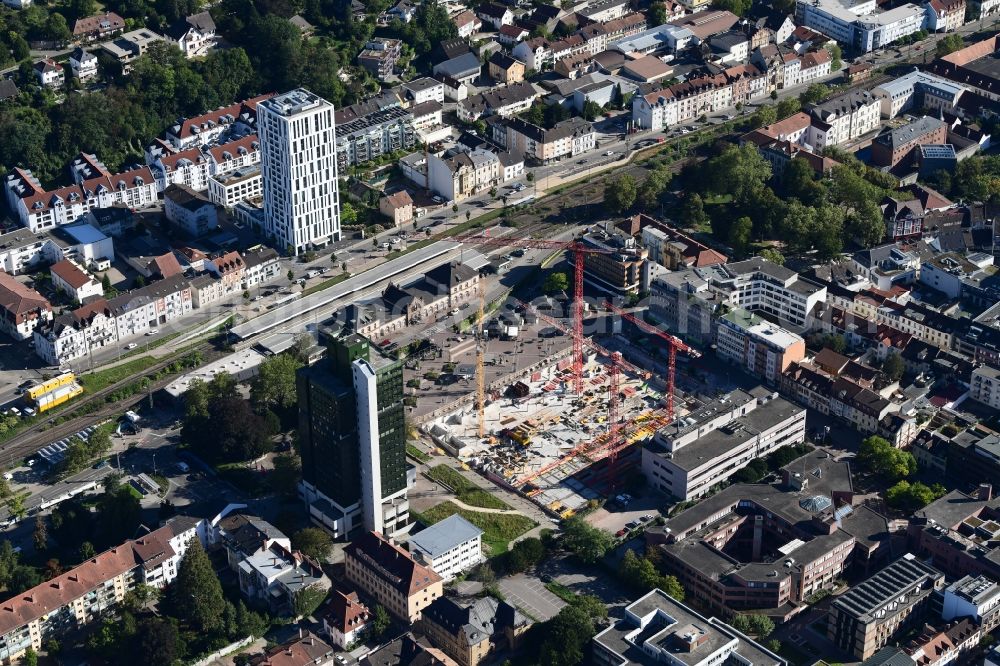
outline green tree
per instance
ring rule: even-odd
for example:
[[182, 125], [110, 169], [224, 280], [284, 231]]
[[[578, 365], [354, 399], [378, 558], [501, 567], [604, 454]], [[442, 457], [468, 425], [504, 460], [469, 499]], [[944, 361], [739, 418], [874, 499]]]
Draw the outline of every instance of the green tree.
[[648, 24], [652, 26], [657, 26], [665, 24], [667, 20], [667, 16], [665, 3], [660, 1], [653, 1], [650, 5], [647, 11]]
[[637, 185], [634, 177], [628, 174], [623, 174], [614, 179], [607, 182], [604, 193], [604, 201], [610, 212], [614, 214], [623, 214], [630, 209], [635, 202], [637, 194]]
[[315, 528], [304, 528], [295, 533], [292, 537], [292, 544], [293, 548], [300, 551], [309, 557], [321, 562], [327, 559], [331, 554], [333, 547], [333, 541], [327, 532], [321, 529]]
[[953, 33], [946, 36], [937, 42], [935, 49], [935, 53], [937, 57], [942, 57], [963, 48], [964, 44], [962, 37], [958, 33]]
[[766, 248], [760, 251], [760, 257], [766, 260], [777, 265], [784, 265], [785, 257], [778, 251], [771, 248]]
[[168, 599], [175, 615], [192, 626], [195, 630], [210, 634], [218, 632], [224, 628], [222, 624], [225, 602], [221, 585], [208, 557], [198, 540], [193, 540], [179, 566], [177, 577], [168, 590]]
[[755, 112], [756, 124], [759, 126], [765, 126], [773, 124], [777, 119], [777, 114], [775, 108], [772, 106], [762, 106]]
[[391, 625], [391, 619], [385, 607], [380, 604], [376, 604], [373, 611], [371, 632], [372, 638], [377, 640], [383, 636]]
[[905, 365], [899, 353], [889, 353], [886, 358], [883, 364], [882, 371], [891, 382], [897, 381], [903, 376], [905, 369]]
[[946, 493], [946, 489], [938, 483], [928, 486], [918, 481], [913, 483], [901, 479], [887, 490], [885, 496], [886, 502], [892, 507], [909, 512], [920, 509], [942, 496]]
[[283, 353], [268, 357], [259, 367], [259, 373], [251, 385], [251, 402], [258, 411], [270, 409], [275, 410], [288, 410], [297, 405], [296, 378], [296, 372], [302, 365], [301, 360], [293, 354]]
[[554, 294], [566, 291], [569, 287], [569, 280], [567, 274], [563, 272], [553, 272], [548, 274], [543, 284], [543, 291], [547, 294]]
[[752, 5], [752, 0], [714, 0], [712, 6], [717, 9], [728, 11], [741, 17], [747, 14]]
[[602, 113], [602, 109], [600, 105], [593, 101], [588, 99], [585, 102], [582, 109], [582, 116], [588, 121], [592, 122], [598, 119]]
[[270, 626], [265, 616], [257, 612], [251, 611], [241, 599], [236, 605], [236, 624], [241, 634], [246, 635], [248, 634], [258, 638], [262, 637]]
[[878, 204], [872, 201], [866, 201], [857, 209], [853, 211], [849, 219], [849, 232], [866, 248], [874, 247], [884, 240], [886, 233], [886, 228], [883, 214]]
[[149, 617], [139, 622], [135, 638], [137, 653], [143, 655], [143, 662], [152, 666], [171, 666], [184, 656], [186, 650], [175, 621], [169, 618]]
[[11, 573], [7, 591], [12, 594], [19, 594], [40, 584], [42, 581], [41, 577], [35, 569], [29, 566], [19, 564], [14, 567]]
[[24, 654], [22, 661], [22, 666], [38, 666], [38, 656], [33, 648], [29, 647]]
[[671, 172], [665, 168], [657, 168], [651, 172], [639, 188], [637, 197], [639, 209], [643, 211], [651, 213], [657, 208], [661, 197], [670, 183], [672, 178]]
[[774, 622], [767, 616], [758, 614], [753, 614], [749, 616], [752, 633], [760, 640], [767, 638], [774, 630], [775, 626]]
[[48, 528], [46, 516], [40, 514], [36, 517], [35, 528], [33, 535], [33, 541], [34, 549], [38, 552], [43, 552], [47, 550], [48, 544]]
[[583, 662], [587, 645], [596, 632], [593, 620], [585, 611], [574, 604], [566, 605], [552, 620], [546, 624], [540, 650], [540, 662], [549, 666], [575, 666]]
[[575, 554], [583, 562], [589, 564], [597, 563], [604, 556], [614, 543], [612, 537], [608, 532], [591, 526], [582, 517], [575, 516], [565, 521], [564, 520], [562, 542], [564, 547]]
[[821, 83], [815, 83], [808, 86], [806, 90], [799, 95], [799, 101], [802, 106], [819, 103], [827, 97], [830, 93], [829, 87]]
[[858, 455], [859, 462], [869, 470], [881, 476], [889, 481], [896, 481], [909, 476], [916, 471], [916, 462], [911, 453], [896, 448], [888, 441], [881, 437], [873, 435], [863, 440]]
[[655, 588], [660, 589], [679, 601], [683, 601], [685, 594], [683, 587], [674, 576], [662, 575], [658, 570], [654, 562], [648, 557], [639, 557], [634, 551], [628, 550], [625, 555], [620, 565], [619, 570], [622, 579], [625, 583], [639, 592], [645, 592]]
[[713, 191], [722, 194], [731, 194], [736, 205], [747, 205], [764, 188], [772, 173], [771, 166], [761, 155], [754, 145], [748, 143], [743, 146], [729, 146], [719, 155], [707, 161], [704, 173], [710, 174], [710, 186]]
[[318, 584], [314, 584], [301, 590], [295, 595], [294, 604], [294, 612], [296, 616], [302, 618], [311, 616], [322, 603], [325, 599], [328, 591]]
[[737, 256], [741, 257], [746, 255], [748, 250], [752, 231], [753, 231], [753, 223], [749, 217], [744, 216], [737, 219], [731, 226], [729, 230], [728, 239], [730, 245]]
[[686, 227], [694, 229], [702, 229], [711, 223], [704, 208], [704, 204], [701, 196], [697, 192], [686, 195], [681, 214], [681, 218], [682, 224]]

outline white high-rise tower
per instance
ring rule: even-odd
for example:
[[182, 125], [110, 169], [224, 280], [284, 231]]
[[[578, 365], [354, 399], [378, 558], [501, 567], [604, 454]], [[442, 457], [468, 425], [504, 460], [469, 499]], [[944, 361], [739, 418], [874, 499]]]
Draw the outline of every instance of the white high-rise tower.
[[264, 232], [295, 254], [339, 239], [341, 234], [336, 152], [334, 107], [330, 102], [302, 88], [272, 97], [258, 105], [257, 124], [262, 152], [262, 167], [264, 202]]

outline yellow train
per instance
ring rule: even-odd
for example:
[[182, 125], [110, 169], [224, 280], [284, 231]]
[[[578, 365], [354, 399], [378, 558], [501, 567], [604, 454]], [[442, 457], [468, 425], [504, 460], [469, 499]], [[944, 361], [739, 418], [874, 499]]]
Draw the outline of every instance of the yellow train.
[[74, 398], [84, 393], [84, 388], [75, 382], [68, 385], [64, 385], [35, 398], [34, 403], [39, 413], [44, 412], [65, 403]]
[[54, 390], [73, 383], [76, 378], [74, 372], [67, 372], [59, 375], [30, 388], [26, 392], [26, 398], [30, 401], [35, 401], [41, 396]]

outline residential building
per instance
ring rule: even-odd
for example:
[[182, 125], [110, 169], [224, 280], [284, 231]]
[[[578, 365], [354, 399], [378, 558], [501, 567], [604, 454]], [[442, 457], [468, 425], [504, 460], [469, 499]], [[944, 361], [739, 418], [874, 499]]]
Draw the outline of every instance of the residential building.
[[824, 453], [812, 452], [781, 469], [781, 481], [770, 484], [733, 484], [669, 519], [664, 526], [647, 528], [646, 542], [659, 550], [666, 573], [676, 575], [694, 602], [721, 612], [764, 611], [773, 617], [786, 618], [797, 612], [798, 603], [821, 590], [832, 588], [850, 563], [862, 570], [877, 567], [888, 549], [884, 541], [888, 536], [888, 520], [864, 505], [855, 505], [849, 465], [846, 461], [835, 462]]
[[913, 553], [907, 553], [880, 572], [836, 598], [829, 610], [827, 636], [840, 649], [860, 660], [867, 659], [908, 629], [920, 626], [924, 619], [933, 593], [944, 588], [944, 574], [919, 560]]
[[880, 127], [881, 123], [880, 116], [881, 101], [868, 91], [854, 91], [807, 107], [807, 111], [813, 119], [813, 124], [823, 131], [823, 137], [815, 142], [814, 149], [819, 150], [827, 146], [836, 146], [853, 140]]
[[749, 393], [737, 390], [690, 413], [682, 420], [661, 429], [642, 449], [642, 469], [650, 486], [680, 501], [690, 501], [705, 494], [754, 460], [759, 459], [784, 446], [796, 445], [805, 441], [806, 411], [762, 387], [757, 387]]
[[365, 163], [396, 151], [408, 150], [416, 144], [416, 134], [413, 124], [413, 115], [397, 105], [368, 111], [357, 117], [342, 122], [338, 119], [336, 132], [336, 156], [338, 168], [343, 169], [351, 166]]
[[331, 593], [326, 611], [322, 619], [324, 632], [336, 646], [346, 650], [364, 637], [368, 629], [372, 616], [367, 606], [360, 602], [357, 592], [345, 593], [339, 590], [334, 589]]
[[173, 153], [156, 155], [150, 163], [150, 167], [156, 178], [158, 190], [163, 191], [173, 185], [187, 186], [195, 190], [205, 190], [209, 179], [213, 171], [213, 166], [210, 154], [203, 152], [199, 147], [194, 147]]
[[714, 664], [752, 664], [756, 666], [787, 666], [784, 659], [715, 617], [707, 618], [657, 588], [624, 607], [624, 617], [601, 631], [592, 639], [593, 659], [596, 666], [654, 666], [661, 663], [682, 664], [686, 666], [710, 666]]
[[801, 361], [805, 355], [805, 341], [801, 336], [765, 320], [742, 308], [736, 307], [719, 318], [716, 337], [717, 353], [720, 358], [740, 366], [746, 371], [772, 385], [776, 385], [784, 372], [794, 363]]
[[496, 652], [505, 650], [514, 651], [521, 647], [523, 637], [530, 626], [531, 622], [513, 606], [505, 602], [488, 597], [477, 599], [468, 604], [462, 603], [447, 597], [440, 597], [434, 601], [423, 611], [421, 628], [434, 645], [438, 646], [461, 666], [477, 666], [487, 660]]
[[366, 43], [365, 47], [358, 56], [358, 64], [367, 70], [374, 76], [381, 80], [386, 80], [394, 74], [396, 66], [402, 54], [402, 40], [376, 37]]
[[347, 579], [386, 608], [391, 615], [409, 624], [419, 621], [424, 610], [444, 594], [442, 578], [429, 568], [420, 564], [405, 550], [377, 531], [360, 533], [343, 552]]
[[267, 649], [263, 654], [251, 656], [247, 662], [248, 666], [333, 666], [337, 664], [335, 651], [331, 646], [307, 630], [299, 629], [299, 635], [281, 644]]
[[490, 24], [494, 29], [499, 30], [502, 26], [513, 24], [514, 20], [514, 16], [509, 7], [505, 5], [491, 2], [483, 2], [476, 9], [478, 16], [485, 22]]
[[914, 71], [874, 87], [870, 93], [880, 101], [880, 112], [884, 118], [893, 118], [912, 108], [922, 108], [937, 115], [939, 111], [951, 111], [956, 105], [959, 99], [966, 89], [961, 85], [935, 74], [914, 69]]
[[959, 29], [965, 24], [966, 16], [966, 0], [930, 0], [926, 3], [927, 13], [927, 26], [929, 30], [937, 32], [951, 32]]
[[178, 567], [190, 543], [197, 538], [200, 522], [186, 517], [175, 517], [157, 530], [98, 554], [66, 572], [6, 601], [0, 609], [0, 661], [11, 664], [21, 659], [29, 648], [38, 653], [48, 641], [62, 639], [72, 632], [112, 614], [130, 591], [143, 584], [161, 589], [176, 578]]
[[252, 133], [236, 139], [209, 147], [206, 152], [210, 160], [210, 171], [212, 175], [217, 176], [248, 167], [259, 166], [261, 159], [261, 149], [258, 134]]
[[300, 488], [312, 521], [340, 538], [363, 528], [393, 535], [405, 533], [410, 527], [407, 489], [411, 482], [405, 456], [402, 371], [401, 363], [384, 357], [359, 335], [353, 334], [342, 338], [326, 336], [327, 358], [299, 371], [297, 380], [300, 430], [300, 448], [303, 461], [303, 479]]
[[508, 85], [524, 81], [525, 71], [524, 63], [508, 55], [498, 52], [492, 55], [488, 62], [489, 66], [488, 71], [490, 77], [498, 83]]
[[[16, 98], [19, 94], [19, 91], [15, 82], [9, 79], [0, 80], [0, 103]], [[28, 4], [30, 4], [30, 0], [23, 0]], [[20, 0], [14, 0], [15, 2]], [[6, 1], [5, 4], [9, 4]]]
[[910, 166], [914, 155], [914, 149], [920, 146], [930, 144], [942, 144], [946, 142], [947, 126], [942, 120], [928, 116], [924, 116], [901, 127], [888, 128], [883, 131], [872, 141], [871, 156], [873, 165], [893, 169], [898, 165], [904, 168]]
[[458, 202], [476, 194], [488, 190], [501, 183], [502, 171], [499, 156], [482, 148], [469, 151], [448, 151], [440, 157], [432, 154], [428, 156], [427, 161], [429, 189], [450, 202]]
[[637, 243], [634, 238], [620, 233], [598, 230], [584, 235], [579, 241], [587, 248], [584, 254], [584, 280], [602, 291], [614, 295], [625, 296], [639, 292], [648, 251]]
[[64, 258], [49, 268], [53, 286], [64, 293], [74, 301], [78, 303], [83, 303], [89, 298], [103, 296], [103, 288], [100, 282], [87, 273], [74, 262]]
[[484, 561], [481, 539], [483, 531], [456, 514], [426, 528], [409, 538], [409, 545], [412, 555], [428, 566], [446, 582], [453, 580], [456, 576], [467, 571]]
[[804, 330], [816, 306], [826, 300], [826, 287], [800, 277], [796, 272], [758, 257], [743, 261], [701, 269], [715, 291], [725, 298], [730, 306], [736, 306], [752, 312], [765, 314], [776, 318], [791, 330]]
[[247, 555], [239, 561], [237, 572], [241, 593], [253, 604], [263, 606], [276, 615], [295, 616], [296, 598], [307, 590], [328, 590], [331, 584], [319, 564], [302, 554], [279, 543], [271, 543], [268, 547]]
[[131, 73], [131, 66], [134, 61], [146, 53], [151, 45], [165, 40], [164, 37], [146, 28], [142, 28], [122, 34], [114, 40], [101, 43], [101, 50], [120, 64], [124, 75]]
[[215, 229], [218, 225], [218, 216], [215, 203], [200, 193], [184, 185], [170, 185], [164, 192], [164, 211], [166, 219], [179, 230], [189, 236], [197, 238]]
[[995, 409], [1000, 409], [1000, 370], [992, 366], [984, 365], [975, 368], [972, 372], [970, 384], [970, 397], [974, 400]]
[[509, 152], [523, 154], [528, 158], [544, 164], [567, 157], [574, 157], [594, 149], [596, 145], [596, 133], [592, 124], [577, 116], [557, 123], [553, 128], [547, 130], [517, 118], [510, 118], [493, 124], [493, 138], [503, 145]]
[[710, 290], [708, 281], [699, 276], [694, 269], [669, 271], [658, 276], [650, 282], [650, 303], [648, 311], [649, 316], [663, 324], [668, 331], [678, 335], [691, 344], [702, 346], [708, 346], [715, 343], [719, 316], [724, 302], [722, 298]]
[[405, 83], [401, 87], [405, 100], [410, 104], [414, 105], [432, 101], [444, 104], [445, 99], [444, 90], [444, 84], [438, 80], [428, 77], [421, 77]]
[[529, 82], [520, 81], [509, 85], [492, 89], [479, 94], [462, 101], [458, 106], [457, 112], [460, 120], [467, 122], [472, 122], [482, 117], [494, 115], [504, 117], [510, 117], [528, 110], [536, 99], [541, 97], [540, 92]]
[[483, 23], [472, 10], [463, 10], [452, 17], [451, 21], [455, 24], [457, 31], [457, 36], [462, 39], [467, 39], [478, 32], [482, 27]]
[[12, 231], [0, 234], [0, 270], [10, 275], [17, 275], [29, 271], [37, 264], [46, 259], [45, 249], [52, 243], [47, 235], [34, 234], [30, 229], [17, 228]]
[[226, 135], [235, 135], [244, 136], [252, 133], [256, 130], [258, 106], [263, 101], [271, 98], [273, 94], [266, 94], [227, 106], [198, 116], [181, 120], [167, 129], [165, 136], [167, 141], [175, 150], [182, 151], [192, 147], [211, 145], [217, 142]]
[[259, 286], [274, 279], [280, 275], [282, 270], [279, 254], [274, 250], [260, 245], [242, 254], [244, 265], [244, 280], [243, 289], [249, 289], [255, 286]]
[[698, 268], [725, 263], [728, 258], [721, 253], [694, 239], [677, 229], [645, 214], [639, 214], [631, 218], [627, 225], [617, 225], [634, 236], [639, 235], [643, 244], [649, 251], [649, 259], [672, 271], [688, 268]]
[[36, 233], [76, 222], [93, 210], [120, 205], [133, 209], [144, 208], [158, 201], [156, 181], [148, 167], [137, 167], [119, 174], [98, 176], [76, 184], [60, 187], [46, 191], [29, 170], [15, 169], [6, 175], [5, 188], [9, 208], [16, 212], [22, 224]]
[[31, 338], [34, 330], [37, 326], [51, 320], [53, 315], [51, 305], [45, 297], [15, 279], [6, 273], [0, 272], [0, 331], [19, 341]]
[[405, 189], [398, 192], [381, 197], [379, 201], [379, 209], [382, 214], [391, 220], [394, 227], [401, 227], [412, 222], [414, 218], [413, 201], [409, 194]]
[[412, 105], [409, 110], [413, 119], [413, 128], [418, 132], [438, 130], [443, 124], [443, 104], [433, 101]]
[[77, 47], [72, 52], [69, 59], [70, 67], [73, 73], [74, 78], [78, 79], [82, 82], [88, 81], [96, 76], [98, 72], [98, 61], [95, 55], [85, 50], [81, 47]]
[[866, 53], [884, 48], [888, 45], [923, 29], [927, 22], [927, 11], [924, 7], [909, 3], [886, 9], [877, 6], [875, 0], [864, 0], [857, 2], [850, 0], [798, 0], [796, 6], [796, 24], [810, 28], [862, 53]]
[[396, 666], [402, 664], [426, 664], [430, 666], [458, 666], [457, 662], [449, 657], [441, 650], [431, 645], [427, 638], [407, 633], [363, 656], [359, 666]]
[[293, 255], [338, 240], [341, 236], [337, 160], [333, 147], [335, 142], [334, 113], [332, 104], [302, 88], [263, 101], [257, 106], [259, 133], [262, 148], [262, 172], [264, 188], [264, 233]]
[[92, 15], [77, 19], [74, 24], [73, 35], [76, 40], [83, 42], [90, 42], [104, 39], [118, 34], [124, 31], [126, 24], [122, 17], [113, 12], [106, 12], [102, 14]]
[[239, 202], [254, 199], [260, 199], [263, 195], [263, 179], [260, 167], [256, 164], [213, 176], [208, 180], [208, 195], [210, 202], [228, 209], [234, 208]]
[[168, 34], [187, 59], [206, 55], [209, 51], [215, 47], [217, 40], [215, 23], [208, 11], [203, 11], [187, 17], [177, 23], [168, 30]]
[[63, 86], [65, 82], [65, 74], [63, 66], [55, 61], [47, 58], [39, 61], [35, 63], [33, 68], [37, 79], [40, 85], [50, 88], [59, 88]]

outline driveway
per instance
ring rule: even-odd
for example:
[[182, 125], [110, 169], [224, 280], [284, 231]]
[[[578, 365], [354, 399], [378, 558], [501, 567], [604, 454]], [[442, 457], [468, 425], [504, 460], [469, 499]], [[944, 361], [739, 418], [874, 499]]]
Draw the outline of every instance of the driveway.
[[509, 602], [525, 611], [538, 621], [545, 621], [555, 616], [567, 604], [547, 589], [539, 579], [522, 574], [516, 575], [498, 580], [497, 585]]

